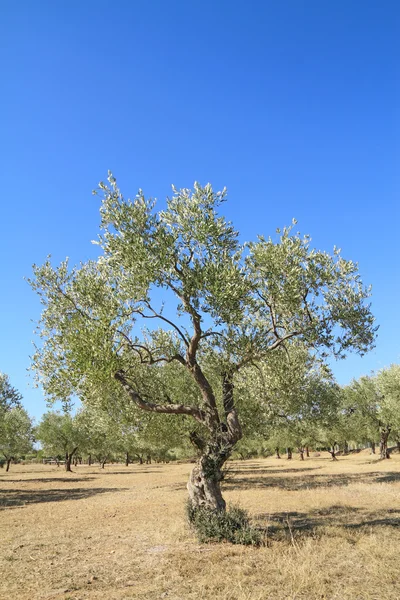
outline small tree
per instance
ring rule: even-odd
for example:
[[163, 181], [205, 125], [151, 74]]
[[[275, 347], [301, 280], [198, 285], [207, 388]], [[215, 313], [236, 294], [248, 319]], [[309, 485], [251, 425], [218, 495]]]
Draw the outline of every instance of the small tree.
[[0, 451], [4, 456], [6, 460], [6, 471], [8, 471], [10, 466], [11, 461], [31, 451], [33, 442], [33, 435], [32, 422], [26, 410], [20, 407], [15, 407], [6, 411], [0, 421]]
[[65, 471], [71, 472], [71, 465], [73, 457], [84, 441], [84, 437], [77, 421], [70, 414], [66, 413], [61, 414], [57, 412], [46, 412], [43, 416], [35, 431], [36, 438], [41, 442], [46, 452], [54, 456], [61, 456], [65, 457]]
[[[43, 344], [35, 353], [33, 363], [48, 398], [67, 400], [75, 394], [88, 404], [108, 389], [108, 397], [120, 398], [117, 388], [124, 390], [125, 400], [144, 411], [189, 417], [194, 425], [193, 440], [200, 455], [187, 484], [192, 507], [224, 511], [225, 504], [220, 487], [223, 466], [243, 434], [236, 402], [235, 385], [239, 372], [265, 359], [278, 348], [299, 337], [307, 347], [329, 350], [339, 357], [352, 349], [363, 354], [373, 344], [375, 332], [372, 315], [365, 301], [370, 294], [360, 281], [356, 264], [341, 258], [337, 249], [332, 256], [310, 248], [310, 240], [285, 229], [277, 241], [263, 238], [242, 248], [238, 242], [238, 232], [218, 213], [226, 192], [214, 193], [210, 185], [203, 187], [196, 183], [193, 190], [175, 190], [165, 209], [156, 213], [154, 202], [146, 199], [141, 190], [133, 201], [124, 199], [111, 173], [107, 184], [100, 183], [102, 232], [98, 242], [103, 253], [98, 260], [70, 270], [67, 260], [55, 269], [48, 260], [42, 267], [34, 267], [35, 279], [31, 283], [41, 296], [44, 308], [39, 328]], [[163, 364], [182, 371], [191, 384], [176, 395], [163, 377]], [[160, 329], [139, 329], [139, 322], [158, 324]]]
[[380, 455], [382, 459], [391, 457], [388, 451], [388, 439], [392, 431], [397, 432], [400, 428], [400, 365], [393, 364], [390, 367], [380, 370], [376, 377], [376, 384], [379, 394], [379, 402], [378, 415], [380, 426]]
[[17, 407], [21, 408], [21, 404], [22, 396], [10, 383], [8, 375], [0, 372], [0, 414], [7, 410], [9, 410], [12, 408]]

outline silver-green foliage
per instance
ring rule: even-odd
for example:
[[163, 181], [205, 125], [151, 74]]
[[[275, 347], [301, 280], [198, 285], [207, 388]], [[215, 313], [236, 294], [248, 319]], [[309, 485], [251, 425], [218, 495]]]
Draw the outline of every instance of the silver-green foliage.
[[[170, 414], [191, 417], [212, 436], [219, 436], [219, 447], [234, 443], [241, 437], [236, 408], [227, 384], [235, 383], [239, 372], [269, 360], [271, 352], [298, 339], [314, 351], [331, 352], [341, 358], [349, 349], [363, 354], [373, 345], [376, 330], [368, 301], [370, 290], [362, 285], [355, 262], [343, 260], [337, 248], [332, 255], [312, 249], [309, 238], [295, 233], [292, 228], [285, 228], [276, 240], [261, 238], [249, 244], [239, 245], [237, 230], [219, 213], [226, 191], [215, 193], [209, 185], [174, 191], [164, 210], [157, 212], [153, 201], [146, 199], [141, 190], [133, 200], [124, 199], [111, 173], [107, 184], [101, 183], [97, 193], [101, 194], [101, 234], [96, 242], [100, 248], [99, 259], [70, 268], [67, 260], [55, 268], [48, 259], [42, 266], [34, 266], [33, 288], [39, 293], [44, 307], [38, 328], [41, 339], [33, 359], [33, 366], [49, 400], [62, 399], [66, 404], [75, 394], [91, 405], [130, 405], [147, 411]], [[228, 398], [217, 399], [223, 388]]]

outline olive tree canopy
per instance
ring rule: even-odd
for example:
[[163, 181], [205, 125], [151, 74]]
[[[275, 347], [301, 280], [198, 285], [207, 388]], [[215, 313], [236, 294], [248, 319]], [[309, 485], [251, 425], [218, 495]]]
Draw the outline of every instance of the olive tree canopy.
[[[235, 398], [234, 386], [237, 372], [268, 358], [270, 353], [298, 338], [308, 347], [342, 356], [350, 349], [363, 354], [373, 345], [375, 333], [374, 320], [367, 302], [371, 291], [363, 286], [355, 263], [343, 259], [337, 249], [332, 255], [312, 249], [309, 238], [294, 233], [292, 227], [284, 229], [275, 240], [263, 238], [248, 244], [240, 245], [237, 230], [219, 213], [227, 191], [215, 193], [209, 184], [203, 187], [196, 182], [193, 190], [175, 189], [164, 210], [157, 211], [154, 201], [147, 199], [141, 190], [132, 201], [123, 197], [113, 176], [109, 173], [108, 184], [100, 183], [97, 193], [101, 195], [101, 234], [96, 242], [102, 250], [98, 259], [71, 268], [67, 260], [55, 268], [48, 259], [42, 266], [34, 266], [33, 288], [40, 294], [44, 308], [38, 328], [42, 339], [35, 352], [33, 364], [47, 397], [66, 401], [76, 395], [89, 404], [103, 394], [146, 411], [187, 416], [194, 422], [193, 440], [200, 456], [187, 485], [192, 504], [222, 510], [226, 507], [220, 491], [221, 468], [242, 434]], [[172, 369], [177, 378], [189, 383], [177, 389], [172, 383], [174, 377], [165, 377], [165, 369]]]

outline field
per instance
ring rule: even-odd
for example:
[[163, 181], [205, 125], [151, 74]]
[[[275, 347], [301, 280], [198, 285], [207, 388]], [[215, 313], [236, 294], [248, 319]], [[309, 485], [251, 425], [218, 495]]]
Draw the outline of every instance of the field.
[[273, 459], [230, 462], [224, 489], [226, 499], [249, 510], [256, 524], [265, 529], [266, 546], [258, 548], [219, 544], [199, 545], [184, 519], [185, 485], [191, 464], [108, 466], [103, 471], [97, 467], [79, 466], [70, 474], [52, 465], [12, 465], [9, 473], [0, 470], [0, 553], [1, 569], [0, 596], [2, 600], [98, 600], [130, 599], [205, 600], [400, 600], [399, 556], [400, 552], [400, 455], [394, 453], [391, 460], [381, 462], [364, 450], [333, 462], [327, 453], [301, 462], [296, 455], [292, 461]]

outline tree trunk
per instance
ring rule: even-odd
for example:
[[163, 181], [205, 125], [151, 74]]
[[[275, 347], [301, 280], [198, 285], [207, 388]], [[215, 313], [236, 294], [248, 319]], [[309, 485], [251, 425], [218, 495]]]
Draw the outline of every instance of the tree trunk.
[[187, 486], [190, 504], [193, 509], [203, 507], [213, 511], [225, 511], [226, 503], [222, 496], [220, 484], [223, 478], [222, 467], [229, 457], [235, 445], [242, 438], [242, 430], [234, 403], [234, 393], [233, 375], [230, 371], [223, 375], [223, 403], [226, 422], [214, 423], [211, 441], [206, 444], [196, 436], [191, 435], [191, 440], [197, 447], [201, 455], [191, 473]]
[[88, 466], [91, 466], [92, 462], [92, 458], [90, 453], [88, 456]]
[[380, 458], [383, 459], [390, 459], [390, 455], [388, 449], [388, 439], [391, 429], [391, 428], [387, 426], [381, 428], [380, 450]]
[[151, 464], [152, 462], [151, 455], [148, 454], [146, 458], [146, 464]]
[[276, 458], [278, 459], [282, 458], [280, 456], [279, 450], [279, 447], [276, 447]]
[[70, 453], [66, 452], [65, 467], [66, 472], [72, 472], [71, 465], [73, 457], [78, 448], [79, 447], [75, 447], [73, 451]]
[[129, 454], [130, 453], [126, 452], [125, 459], [125, 466], [128, 466], [129, 464]]
[[307, 459], [308, 458], [310, 457], [309, 451], [309, 449], [308, 445], [305, 449]]
[[7, 458], [6, 467], [6, 472], [10, 471], [9, 470], [12, 459], [12, 456], [11, 458]]
[[397, 440], [396, 443], [397, 449], [400, 454], [400, 440]]
[[347, 455], [349, 452], [349, 448], [348, 443], [345, 439], [343, 447], [343, 451], [344, 455]]
[[107, 458], [101, 461], [101, 468], [104, 469], [105, 467], [105, 463], [107, 462]]
[[300, 458], [303, 462], [304, 460], [304, 448], [300, 447], [302, 448], [297, 449], [299, 450]]
[[65, 464], [65, 468], [66, 472], [72, 472], [71, 465], [72, 458], [71, 454], [66, 453]]
[[371, 442], [371, 454], [375, 454], [376, 452], [376, 447], [375, 442]]
[[288, 446], [287, 451], [287, 459], [290, 460], [292, 459], [292, 448], [289, 448]]
[[203, 507], [213, 511], [225, 511], [226, 505], [221, 492], [220, 483], [223, 478], [222, 467], [229, 456], [230, 451], [223, 451], [217, 448], [213, 451], [211, 447], [207, 447], [204, 453], [198, 460], [189, 477], [187, 487], [189, 494], [189, 498], [192, 508], [196, 508]]
[[333, 445], [332, 446], [330, 451], [329, 451], [332, 457], [333, 462], [338, 460], [336, 456], [335, 444]]

